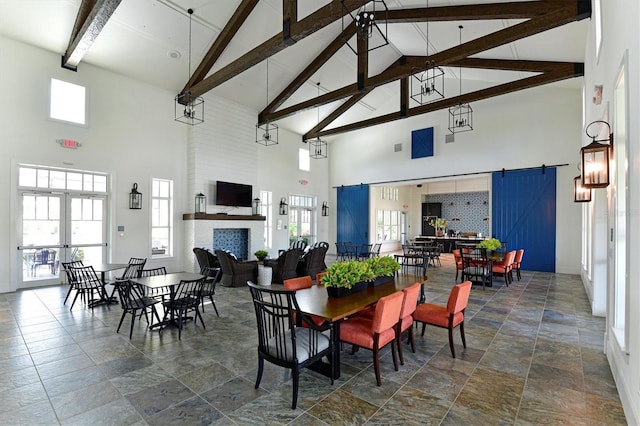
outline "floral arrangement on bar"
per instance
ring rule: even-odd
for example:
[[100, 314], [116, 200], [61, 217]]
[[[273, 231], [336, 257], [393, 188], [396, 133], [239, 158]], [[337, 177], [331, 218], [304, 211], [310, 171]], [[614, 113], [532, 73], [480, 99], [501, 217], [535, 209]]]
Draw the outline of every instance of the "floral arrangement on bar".
[[476, 245], [476, 248], [483, 248], [487, 250], [488, 251], [493, 251], [497, 250], [501, 248], [501, 242], [497, 239], [493, 238], [489, 238], [482, 241]]
[[449, 222], [447, 219], [443, 218], [435, 218], [430, 221], [429, 224], [438, 230], [443, 230], [448, 226]]

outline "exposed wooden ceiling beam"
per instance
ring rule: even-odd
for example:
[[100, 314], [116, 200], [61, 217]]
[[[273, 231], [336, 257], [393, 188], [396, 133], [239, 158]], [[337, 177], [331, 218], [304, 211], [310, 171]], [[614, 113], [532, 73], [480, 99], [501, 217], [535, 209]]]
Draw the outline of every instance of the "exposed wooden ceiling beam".
[[258, 116], [258, 121], [260, 124], [264, 123], [263, 118], [264, 115], [275, 110], [279, 107], [305, 83], [309, 80], [314, 73], [321, 68], [324, 63], [330, 59], [345, 43], [355, 32], [355, 25], [349, 25], [290, 83]]
[[61, 61], [61, 67], [76, 71], [79, 64], [84, 56], [98, 36], [122, 0], [83, 0], [79, 8], [71, 35], [69, 43]]
[[[509, 93], [539, 86], [571, 78], [579, 77], [584, 75], [584, 64], [578, 63], [562, 63], [562, 65], [557, 67], [554, 71], [547, 72], [534, 76], [507, 83], [494, 86], [489, 88], [434, 102], [426, 105], [410, 108], [407, 114], [408, 117], [415, 116], [451, 107], [457, 105], [461, 102], [468, 103], [498, 96]], [[333, 135], [343, 133], [389, 122], [404, 118], [400, 111], [334, 128], [317, 132], [318, 137]]]
[[[200, 96], [264, 60], [287, 47], [292, 41], [296, 42], [325, 27], [343, 16], [342, 0], [332, 0], [329, 4], [322, 7], [302, 20], [291, 24], [291, 32], [290, 39], [285, 40], [282, 32], [269, 39], [226, 66], [187, 89], [191, 92], [192, 96]], [[343, 0], [346, 8], [352, 10], [357, 8], [368, 2], [368, 0]]]
[[[555, 10], [546, 14], [495, 32], [430, 56], [429, 58], [440, 66], [447, 65], [466, 58], [470, 56], [517, 40], [534, 35], [584, 18], [583, 11], [580, 6], [583, 0], [577, 0], [573, 3], [569, 2], [560, 3]], [[379, 74], [368, 78], [364, 89], [358, 86], [357, 82], [315, 98], [300, 103], [265, 115], [263, 119], [269, 121], [274, 121], [307, 109], [326, 104], [354, 95], [362, 91], [370, 91], [377, 87], [408, 76], [416, 72], [416, 64], [411, 64], [398, 60], [395, 64]], [[421, 65], [424, 70], [424, 61]], [[554, 0], [552, 4], [558, 4]]]
[[240, 28], [258, 3], [258, 0], [243, 0], [237, 8], [208, 51], [199, 65], [191, 76], [180, 94], [184, 94], [193, 85], [203, 80], [232, 40], [235, 34]]

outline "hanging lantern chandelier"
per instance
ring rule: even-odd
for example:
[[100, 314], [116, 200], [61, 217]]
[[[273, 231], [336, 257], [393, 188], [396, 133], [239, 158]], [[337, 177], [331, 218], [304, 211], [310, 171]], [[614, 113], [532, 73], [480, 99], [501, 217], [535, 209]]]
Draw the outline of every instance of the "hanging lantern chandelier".
[[[462, 93], [462, 68], [459, 66], [459, 101], [457, 106], [449, 108], [449, 124], [448, 129], [452, 134], [469, 131], [473, 130], [473, 111], [471, 107], [468, 103], [462, 103], [461, 99]], [[462, 32], [463, 26], [459, 25], [460, 37], [460, 46], [462, 43]]]
[[[424, 105], [434, 101], [439, 100], [444, 98], [444, 70], [435, 63], [435, 61], [429, 59], [429, 19], [426, 20], [426, 62], [424, 66], [424, 70], [420, 69], [410, 77], [411, 87], [411, 98], [420, 105]], [[429, 4], [428, 0], [426, 2], [426, 8], [428, 11]]]
[[[190, 91], [185, 91], [177, 95], [174, 100], [174, 120], [193, 126], [204, 122], [204, 99], [201, 97], [193, 96]], [[187, 11], [189, 15], [189, 40], [188, 73], [187, 81], [191, 78], [191, 48], [192, 36], [192, 17], [194, 10], [190, 8]]]
[[[321, 139], [318, 134], [315, 139], [309, 140], [309, 154], [310, 158], [316, 159], [320, 159], [327, 158], [328, 154], [328, 150], [327, 143]], [[317, 120], [318, 128], [320, 123], [319, 114], [319, 105], [317, 108]], [[320, 86], [320, 82], [317, 83], [318, 96], [319, 98]]]
[[[261, 144], [265, 146], [269, 146], [278, 144], [278, 128], [277, 124], [268, 121], [265, 123], [256, 123], [256, 143]], [[266, 105], [269, 106], [269, 97], [268, 93], [269, 89], [269, 60], [267, 57], [266, 64]]]

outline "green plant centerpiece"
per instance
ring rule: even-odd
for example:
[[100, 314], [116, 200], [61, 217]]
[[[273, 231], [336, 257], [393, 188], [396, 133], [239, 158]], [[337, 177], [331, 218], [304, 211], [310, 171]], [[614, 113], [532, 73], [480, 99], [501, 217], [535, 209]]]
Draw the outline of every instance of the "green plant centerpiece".
[[439, 232], [443, 232], [445, 228], [447, 228], [449, 222], [447, 219], [441, 218], [437, 218], [433, 219], [428, 223], [432, 226]]
[[393, 277], [398, 270], [400, 270], [400, 265], [396, 259], [391, 256], [382, 256], [380, 257], [373, 257], [366, 260], [369, 265], [374, 277]]
[[368, 282], [375, 278], [368, 263], [353, 260], [342, 262], [336, 262], [327, 268], [327, 274], [322, 277], [322, 284], [325, 286], [330, 297], [340, 297], [345, 296], [354, 292], [366, 289]]
[[501, 248], [501, 242], [497, 239], [493, 238], [489, 238], [482, 241], [476, 245], [476, 248], [483, 248], [490, 252], [497, 250]]
[[268, 252], [265, 250], [257, 250], [254, 254], [258, 260], [258, 261], [263, 262], [268, 256]]

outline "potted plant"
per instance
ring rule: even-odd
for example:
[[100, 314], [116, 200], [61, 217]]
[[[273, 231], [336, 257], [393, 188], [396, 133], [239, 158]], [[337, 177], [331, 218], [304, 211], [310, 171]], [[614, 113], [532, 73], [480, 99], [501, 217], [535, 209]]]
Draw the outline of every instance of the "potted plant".
[[327, 289], [329, 297], [342, 297], [352, 293], [366, 289], [368, 284], [374, 277], [368, 262], [362, 262], [353, 260], [342, 262], [336, 262], [327, 268], [327, 274], [323, 276], [322, 283]]
[[449, 222], [447, 219], [441, 218], [436, 218], [430, 221], [430, 225], [436, 228], [437, 234], [437, 236], [443, 236], [444, 234], [444, 229], [448, 226]]
[[254, 254], [258, 260], [259, 262], [263, 262], [268, 256], [268, 252], [265, 250], [257, 250]]
[[476, 248], [483, 248], [487, 250], [487, 252], [492, 252], [501, 248], [501, 242], [497, 239], [493, 238], [489, 238], [482, 241], [476, 245]]
[[366, 260], [374, 276], [374, 280], [371, 281], [371, 285], [377, 285], [392, 281], [396, 271], [400, 270], [400, 265], [395, 258], [388, 256], [384, 256], [380, 257], [373, 257]]

